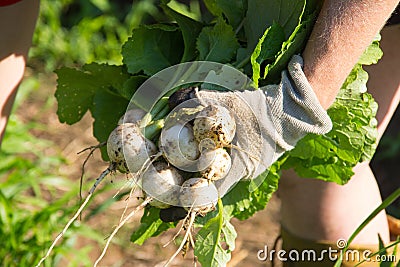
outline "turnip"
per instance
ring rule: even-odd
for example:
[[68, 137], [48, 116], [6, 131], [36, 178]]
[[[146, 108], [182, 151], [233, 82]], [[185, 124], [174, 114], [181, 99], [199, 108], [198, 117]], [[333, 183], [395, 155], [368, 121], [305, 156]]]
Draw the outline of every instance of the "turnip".
[[231, 167], [231, 158], [224, 148], [218, 148], [214, 150], [206, 150], [202, 151], [198, 164], [200, 172], [204, 178], [212, 181], [221, 179], [225, 177], [228, 173]]
[[127, 172], [135, 173], [139, 171], [150, 156], [156, 154], [156, 146], [151, 141], [146, 139], [136, 124], [130, 123], [125, 123], [117, 126], [110, 134], [107, 143], [107, 153], [110, 159], [111, 163], [115, 164], [116, 168], [123, 173], [129, 173]]
[[161, 208], [166, 208], [171, 206], [169, 205], [178, 205], [179, 201], [178, 197], [183, 179], [177, 170], [163, 162], [156, 162], [141, 174], [140, 181], [143, 189], [147, 196], [144, 201], [123, 219], [114, 230], [109, 237], [101, 254], [96, 261], [94, 265], [95, 267], [99, 263], [104, 256], [112, 239], [123, 225], [137, 212], [142, 209], [148, 204]]
[[230, 144], [235, 136], [236, 126], [235, 120], [229, 110], [224, 107], [217, 105], [208, 105], [199, 113], [194, 121], [193, 129], [195, 138], [200, 144], [203, 147], [211, 149], [214, 148], [224, 147]]
[[[178, 250], [165, 265], [166, 267], [179, 252], [187, 241], [194, 242], [191, 233], [192, 226], [197, 215], [204, 215], [214, 209], [219, 197], [218, 191], [212, 181], [223, 178], [229, 171], [231, 164], [230, 157], [223, 147], [232, 147], [231, 143], [235, 135], [236, 125], [233, 117], [227, 109], [221, 106], [211, 105], [205, 107], [197, 106], [179, 108], [169, 116], [169, 120], [161, 119], [147, 123], [146, 128], [140, 128], [143, 112], [129, 111], [122, 121], [111, 133], [107, 141], [107, 151], [110, 161], [110, 165], [97, 179], [82, 205], [57, 237], [37, 266], [41, 264], [49, 255], [55, 245], [82, 211], [89, 201], [99, 183], [110, 173], [117, 170], [123, 173], [131, 173], [138, 179], [142, 188], [146, 195], [145, 200], [125, 217], [123, 215], [120, 222], [109, 237], [101, 254], [95, 263], [95, 267], [104, 256], [112, 239], [121, 227], [140, 210], [148, 204], [163, 209], [173, 206], [181, 206], [188, 211], [188, 215], [184, 220], [183, 224], [187, 231]], [[143, 133], [145, 129], [152, 133], [157, 133], [153, 128], [160, 130], [162, 129], [159, 142], [159, 154], [154, 143], [147, 139]], [[181, 173], [172, 166], [196, 173], [200, 169], [200, 174], [205, 178], [191, 178], [184, 182]], [[154, 163], [162, 154], [167, 162], [159, 161]], [[199, 143], [205, 145], [200, 158], [200, 152]], [[216, 144], [212, 151], [209, 144]], [[155, 138], [158, 134], [146, 134]]]
[[141, 179], [141, 184], [142, 188], [148, 197], [152, 197], [152, 202], [151, 200], [150, 205], [163, 209], [167, 208], [171, 206], [176, 206], [179, 204], [179, 200], [178, 196], [179, 194], [180, 186], [183, 182], [183, 179], [179, 172], [173, 167], [163, 162], [156, 162], [142, 174]]
[[126, 123], [139, 123], [146, 114], [147, 113], [143, 110], [138, 108], [133, 108], [135, 109], [131, 109], [125, 112], [125, 114], [119, 119], [118, 124], [119, 125]]
[[206, 179], [202, 178], [192, 178], [185, 181], [182, 185], [179, 198], [181, 206], [191, 211], [198, 212], [196, 213], [204, 214], [214, 209], [215, 205], [218, 200], [218, 193], [217, 189], [213, 183]]
[[217, 189], [213, 183], [206, 179], [202, 178], [190, 178], [182, 184], [182, 186], [179, 197], [181, 205], [189, 211], [189, 215], [188, 215], [183, 223], [186, 229], [186, 232], [178, 249], [177, 250], [166, 263], [164, 267], [168, 266], [183, 248], [185, 244], [186, 244], [189, 240], [193, 247], [194, 242], [192, 239], [192, 228], [195, 218], [197, 214], [203, 215], [215, 209], [215, 204], [216, 206], [219, 197]]
[[161, 133], [160, 139], [160, 143], [159, 147], [165, 158], [169, 162], [176, 167], [188, 171], [193, 171], [196, 164], [195, 160], [198, 158], [199, 154], [198, 144], [195, 139], [192, 128], [189, 124], [184, 125], [180, 124], [176, 124], [168, 128], [164, 128]]
[[150, 156], [153, 156], [157, 152], [156, 147], [152, 142], [146, 139], [140, 131], [138, 125], [131, 123], [125, 123], [117, 126], [111, 133], [107, 142], [107, 152], [110, 159], [110, 164], [107, 168], [96, 180], [89, 192], [84, 202], [83, 202], [78, 210], [55, 239], [49, 248], [46, 254], [39, 262], [36, 266], [40, 266], [43, 261], [48, 257], [58, 241], [61, 239], [70, 226], [78, 217], [91, 198], [95, 190], [102, 180], [110, 173], [118, 169], [121, 173], [129, 173], [127, 172], [135, 173], [141, 171], [146, 163], [151, 163]]

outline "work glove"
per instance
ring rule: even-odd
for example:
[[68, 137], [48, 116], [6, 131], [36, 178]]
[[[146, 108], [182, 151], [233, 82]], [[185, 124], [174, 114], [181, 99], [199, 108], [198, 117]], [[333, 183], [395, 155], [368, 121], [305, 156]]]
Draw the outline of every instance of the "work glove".
[[[231, 147], [232, 167], [225, 178], [214, 181], [221, 198], [241, 179], [254, 179], [267, 169], [286, 151], [293, 149], [297, 142], [308, 133], [323, 134], [331, 131], [332, 123], [330, 118], [319, 102], [302, 69], [303, 61], [300, 56], [294, 55], [288, 65], [288, 69], [281, 73], [281, 82], [276, 85], [268, 85], [259, 89], [228, 92], [201, 90], [195, 94], [201, 103], [222, 105], [228, 109], [235, 118], [236, 124], [236, 134]], [[263, 182], [259, 179], [258, 183]]]

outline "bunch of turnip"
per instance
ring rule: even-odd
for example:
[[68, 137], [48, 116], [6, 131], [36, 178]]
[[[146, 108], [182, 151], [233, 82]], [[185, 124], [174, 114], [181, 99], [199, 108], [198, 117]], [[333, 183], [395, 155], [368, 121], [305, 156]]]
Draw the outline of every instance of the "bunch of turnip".
[[[38, 264], [38, 266], [47, 258], [54, 246], [85, 207], [98, 185], [109, 173], [117, 171], [128, 174], [141, 189], [144, 195], [144, 201], [122, 220], [109, 237], [102, 253], [95, 263], [95, 267], [105, 254], [111, 240], [122, 226], [138, 211], [149, 205], [162, 209], [167, 209], [173, 207], [181, 207], [186, 210], [183, 223], [186, 233], [180, 247], [165, 265], [166, 267], [182, 249], [186, 242], [194, 243], [191, 231], [196, 215], [203, 216], [214, 209], [219, 197], [218, 191], [214, 184], [216, 180], [223, 179], [229, 172], [231, 165], [231, 159], [229, 153], [236, 129], [235, 119], [228, 109], [222, 106], [213, 104], [209, 105], [190, 100], [190, 106], [183, 103], [166, 103], [165, 98], [154, 106], [151, 112], [147, 113], [140, 109], [130, 109], [119, 121], [117, 126], [111, 133], [107, 141], [107, 153], [110, 161], [109, 166], [97, 179], [82, 205], [55, 240], [46, 254]], [[175, 93], [169, 99], [176, 99]]]

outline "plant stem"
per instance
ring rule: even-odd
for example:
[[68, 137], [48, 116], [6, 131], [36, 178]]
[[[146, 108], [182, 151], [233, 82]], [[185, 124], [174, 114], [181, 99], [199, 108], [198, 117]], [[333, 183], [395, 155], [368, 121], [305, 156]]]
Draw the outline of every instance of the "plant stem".
[[165, 121], [163, 120], [165, 119], [161, 119], [156, 121], [155, 121], [145, 127], [144, 132], [143, 132], [145, 136], [148, 140], [153, 140], [161, 131], [164, 126]]

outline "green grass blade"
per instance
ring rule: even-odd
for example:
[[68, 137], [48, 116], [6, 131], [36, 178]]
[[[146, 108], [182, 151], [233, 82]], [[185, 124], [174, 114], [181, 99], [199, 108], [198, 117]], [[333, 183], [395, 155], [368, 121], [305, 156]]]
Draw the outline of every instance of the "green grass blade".
[[348, 248], [350, 244], [366, 225], [372, 221], [379, 213], [387, 207], [399, 197], [400, 197], [400, 188], [396, 190], [389, 196], [371, 213], [361, 224], [353, 233], [348, 240], [347, 245], [343, 250], [343, 253], [341, 253], [339, 258], [335, 264], [334, 267], [340, 267], [343, 260], [343, 255], [344, 253]]

